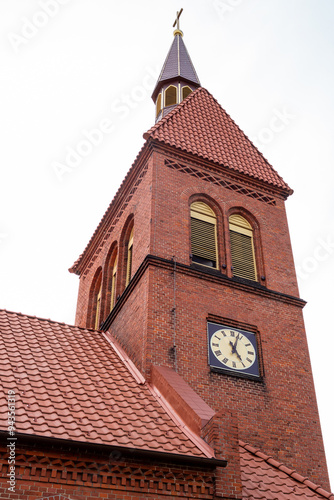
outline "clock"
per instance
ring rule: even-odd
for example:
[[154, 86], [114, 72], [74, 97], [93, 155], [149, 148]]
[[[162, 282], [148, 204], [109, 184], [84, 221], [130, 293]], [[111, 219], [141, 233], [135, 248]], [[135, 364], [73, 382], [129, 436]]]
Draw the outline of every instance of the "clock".
[[256, 336], [254, 333], [226, 326], [208, 322], [208, 342], [209, 364], [212, 369], [227, 372], [231, 374], [253, 378], [259, 378], [260, 374]]

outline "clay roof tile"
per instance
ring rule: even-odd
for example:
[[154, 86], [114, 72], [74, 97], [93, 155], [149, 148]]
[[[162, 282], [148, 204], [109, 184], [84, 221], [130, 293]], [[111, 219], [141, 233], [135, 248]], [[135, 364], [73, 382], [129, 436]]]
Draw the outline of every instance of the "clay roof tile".
[[121, 446], [206, 458], [210, 457], [206, 451], [208, 445], [201, 447], [162, 406], [146, 383], [142, 383], [139, 375], [136, 380], [105, 335], [95, 331], [0, 310], [0, 351], [6, 354], [6, 370], [3, 374], [0, 398], [0, 430], [7, 430], [7, 390], [15, 390], [17, 395], [16, 432], [69, 440]]
[[240, 441], [240, 456], [241, 476], [243, 488], [243, 498], [247, 498], [247, 500], [302, 500], [314, 500], [333, 499], [334, 497], [331, 493], [327, 492], [319, 486], [313, 483], [303, 476], [250, 445]]
[[154, 139], [209, 160], [279, 188], [289, 194], [293, 192], [241, 130], [207, 90], [201, 87], [189, 94], [189, 96], [162, 119], [155, 124], [144, 136], [145, 139]]

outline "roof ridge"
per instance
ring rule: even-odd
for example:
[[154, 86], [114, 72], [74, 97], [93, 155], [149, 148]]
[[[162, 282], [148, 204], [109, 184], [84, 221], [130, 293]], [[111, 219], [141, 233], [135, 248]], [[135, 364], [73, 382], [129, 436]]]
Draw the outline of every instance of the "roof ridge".
[[44, 318], [34, 315], [27, 314], [19, 312], [11, 311], [4, 308], [5, 309], [0, 309], [0, 313], [4, 312], [11, 315], [24, 317], [37, 320], [55, 324], [69, 326], [67, 327], [78, 329], [84, 331], [92, 331], [97, 332], [99, 331], [91, 328], [86, 328], [75, 325], [72, 325], [64, 322], [53, 320], [48, 318]]
[[325, 490], [319, 485], [311, 481], [306, 477], [296, 472], [296, 470], [288, 467], [281, 462], [278, 461], [269, 455], [266, 454], [261, 451], [260, 448], [256, 448], [249, 444], [239, 440], [239, 445], [247, 451], [258, 457], [262, 459], [270, 465], [278, 469], [289, 476], [293, 479], [305, 485], [312, 490], [326, 498], [330, 500], [334, 500], [334, 494], [329, 492]]
[[140, 371], [136, 366], [129, 356], [128, 356], [126, 352], [116, 340], [110, 332], [102, 332], [103, 336], [111, 347], [112, 347], [116, 354], [123, 363], [129, 372], [134, 378], [139, 385], [143, 385], [146, 381], [144, 377]]

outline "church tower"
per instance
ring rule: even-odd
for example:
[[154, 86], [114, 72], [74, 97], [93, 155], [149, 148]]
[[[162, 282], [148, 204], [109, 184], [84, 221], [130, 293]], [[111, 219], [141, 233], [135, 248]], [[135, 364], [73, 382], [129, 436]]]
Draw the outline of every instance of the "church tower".
[[177, 25], [173, 41], [152, 96], [155, 106], [155, 124], [144, 135], [145, 143], [83, 253], [71, 269], [80, 279], [76, 325], [108, 331], [118, 341], [146, 379], [151, 380], [153, 366], [166, 367], [175, 371], [216, 411], [235, 416], [240, 438], [329, 489], [325, 457], [302, 312], [305, 303], [299, 296], [284, 203], [293, 192], [208, 91], [202, 88], [184, 43], [183, 35]]

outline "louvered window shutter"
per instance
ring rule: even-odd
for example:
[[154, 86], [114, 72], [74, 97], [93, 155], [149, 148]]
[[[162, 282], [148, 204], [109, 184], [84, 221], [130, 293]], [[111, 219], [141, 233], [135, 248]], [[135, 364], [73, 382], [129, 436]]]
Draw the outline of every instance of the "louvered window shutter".
[[198, 264], [216, 268], [217, 266], [217, 249], [216, 226], [216, 218], [214, 212], [205, 204], [201, 202], [196, 202], [191, 205], [191, 245], [192, 261]]
[[255, 257], [253, 241], [253, 231], [248, 221], [239, 215], [235, 214], [230, 217], [229, 222], [230, 235], [231, 255], [233, 270], [233, 275], [239, 277], [254, 281], [256, 281], [257, 277], [255, 261]]
[[171, 85], [171, 86], [168, 87], [165, 92], [165, 107], [166, 107], [177, 104], [177, 89], [176, 87]]

